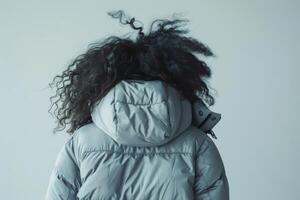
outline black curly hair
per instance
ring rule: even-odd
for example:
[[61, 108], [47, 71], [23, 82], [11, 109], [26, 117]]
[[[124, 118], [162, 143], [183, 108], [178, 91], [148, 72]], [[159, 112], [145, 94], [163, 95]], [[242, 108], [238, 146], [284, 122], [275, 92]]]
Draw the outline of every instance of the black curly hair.
[[[210, 95], [208, 86], [205, 82], [205, 78], [211, 78], [211, 71], [207, 64], [202, 60], [197, 58], [193, 53], [197, 53], [207, 56], [215, 56], [209, 47], [200, 42], [195, 38], [184, 35], [190, 31], [179, 28], [190, 20], [184, 19], [157, 19], [153, 21], [147, 34], [142, 33], [143, 28], [134, 26], [135, 18], [127, 20], [123, 10], [108, 12], [111, 17], [120, 19], [120, 23], [124, 24], [128, 24], [134, 29], [139, 30], [138, 37], [132, 39], [128, 36], [121, 37], [115, 36], [111, 36], [103, 40], [92, 43], [88, 45], [88, 50], [84, 53], [79, 55], [73, 59], [61, 75], [56, 75], [51, 83], [49, 83], [50, 87], [56, 86], [56, 91], [55, 95], [50, 97], [51, 106], [49, 112], [54, 104], [56, 108], [53, 112], [57, 120], [58, 124], [54, 129], [54, 133], [58, 130], [64, 130], [67, 124], [70, 124], [70, 128], [66, 132], [71, 135], [77, 129], [84, 125], [92, 122], [90, 114], [91, 107], [109, 91], [113, 87], [120, 81], [125, 79], [158, 80], [162, 80], [174, 87], [192, 102], [201, 99], [210, 106], [214, 104], [214, 97]], [[58, 99], [52, 102], [53, 97]]]

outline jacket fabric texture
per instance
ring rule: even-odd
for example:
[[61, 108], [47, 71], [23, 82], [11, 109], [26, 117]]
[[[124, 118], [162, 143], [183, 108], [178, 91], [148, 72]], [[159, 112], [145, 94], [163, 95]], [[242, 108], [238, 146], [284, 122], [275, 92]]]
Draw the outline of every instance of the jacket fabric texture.
[[209, 110], [201, 100], [193, 104], [182, 96], [177, 90], [164, 82], [159, 80], [122, 80], [111, 89], [95, 106], [91, 113], [92, 122], [81, 127], [65, 142], [56, 159], [49, 181], [46, 194], [46, 200], [179, 200], [229, 200], [229, 186], [221, 156], [215, 144], [207, 133], [211, 133], [215, 138], [212, 129], [221, 118], [221, 114]]

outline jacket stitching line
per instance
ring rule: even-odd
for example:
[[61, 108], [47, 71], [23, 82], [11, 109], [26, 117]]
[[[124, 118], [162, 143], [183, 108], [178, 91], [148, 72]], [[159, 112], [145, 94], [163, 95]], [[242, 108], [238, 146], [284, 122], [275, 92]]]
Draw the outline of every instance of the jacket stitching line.
[[[169, 109], [170, 111], [169, 98], [169, 92], [168, 88], [167, 88], [166, 92], [167, 98], [166, 102], [167, 108], [168, 116], [170, 116], [170, 112]], [[171, 127], [172, 126], [170, 117], [168, 117], [168, 128], [170, 126]], [[165, 87], [168, 87], [168, 86], [169, 85], [165, 85]]]
[[118, 130], [118, 117], [116, 111], [116, 94], [115, 96], [116, 92], [116, 88], [114, 88], [114, 100], [113, 105], [114, 103], [113, 109], [114, 107], [114, 116], [116, 120], [116, 131], [115, 129], [116, 133], [117, 137], [119, 137], [117, 134], [118, 133], [117, 128]]
[[99, 150], [88, 150], [84, 152], [83, 153], [84, 156], [86, 156], [86, 154], [94, 152], [102, 152], [106, 151], [114, 153], [129, 154], [134, 155], [139, 154], [146, 155], [150, 155], [154, 154], [152, 155], [161, 154], [188, 154], [193, 155], [193, 153], [191, 152], [162, 152], [146, 153], [133, 153], [120, 151], [116, 151], [108, 149], [101, 149]]

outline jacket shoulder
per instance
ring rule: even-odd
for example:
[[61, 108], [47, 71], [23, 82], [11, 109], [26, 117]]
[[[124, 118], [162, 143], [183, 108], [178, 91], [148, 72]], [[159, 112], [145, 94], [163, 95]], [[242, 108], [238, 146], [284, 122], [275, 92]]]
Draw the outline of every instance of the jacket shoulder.
[[[103, 149], [108, 149], [112, 150], [121, 149], [125, 151], [127, 148], [131, 149], [132, 147], [123, 146], [115, 141], [93, 123], [91, 123], [83, 126], [78, 129], [73, 133], [72, 138], [74, 144], [74, 148], [76, 153], [79, 157], [87, 151], [97, 151]], [[150, 149], [154, 148], [156, 151], [169, 152], [187, 152], [193, 154], [201, 152], [199, 150], [202, 144], [209, 145], [213, 145], [212, 141], [204, 142], [210, 139], [209, 136], [200, 129], [195, 126], [191, 125], [177, 137], [165, 144], [160, 146], [148, 147]], [[139, 146], [135, 148], [140, 149]]]
[[188, 139], [193, 140], [194, 140], [195, 147], [194, 152], [198, 157], [203, 154], [210, 154], [214, 155], [211, 157], [221, 157], [217, 146], [211, 137], [206, 133], [202, 130], [194, 126], [191, 126], [188, 131], [189, 131], [190, 138]]
[[188, 152], [192, 154], [196, 154], [199, 150], [198, 150], [203, 143], [204, 145], [205, 140], [210, 137], [202, 130], [193, 125], [190, 125], [188, 128], [181, 133], [175, 138], [166, 144], [162, 145], [161, 147], [169, 149], [173, 149], [173, 150], [177, 149], [178, 152]]
[[104, 131], [100, 129], [92, 122], [81, 127], [74, 132], [72, 136], [73, 139], [75, 144], [81, 151], [98, 149], [99, 147], [108, 148], [115, 143]]

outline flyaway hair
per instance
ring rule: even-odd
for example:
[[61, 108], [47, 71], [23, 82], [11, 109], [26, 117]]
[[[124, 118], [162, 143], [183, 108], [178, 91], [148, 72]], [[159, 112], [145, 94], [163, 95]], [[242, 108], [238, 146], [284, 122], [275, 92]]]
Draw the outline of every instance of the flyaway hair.
[[123, 10], [107, 13], [113, 18], [119, 19], [120, 24], [128, 25], [135, 30], [139, 30], [137, 39], [131, 39], [130, 36], [122, 37], [112, 35], [97, 42], [91, 43], [86, 51], [73, 59], [62, 73], [54, 77], [50, 87], [56, 87], [56, 94], [50, 98], [51, 104], [50, 111], [53, 105], [57, 106], [53, 112], [58, 122], [56, 130], [64, 130], [67, 124], [71, 126], [67, 131], [70, 135], [77, 129], [84, 125], [92, 122], [90, 114], [91, 107], [99, 100], [113, 87], [121, 80], [128, 79], [157, 80], [156, 79], [164, 81], [178, 90], [181, 94], [192, 102], [200, 98], [209, 105], [214, 105], [214, 98], [209, 92], [209, 88], [204, 79], [211, 77], [211, 71], [206, 62], [196, 57], [195, 53], [207, 56], [215, 56], [208, 46], [194, 38], [185, 35], [190, 31], [181, 28], [189, 21], [186, 19], [157, 19], [152, 22], [147, 33], [143, 33], [143, 27], [137, 25], [138, 21], [133, 18], [127, 18]]

